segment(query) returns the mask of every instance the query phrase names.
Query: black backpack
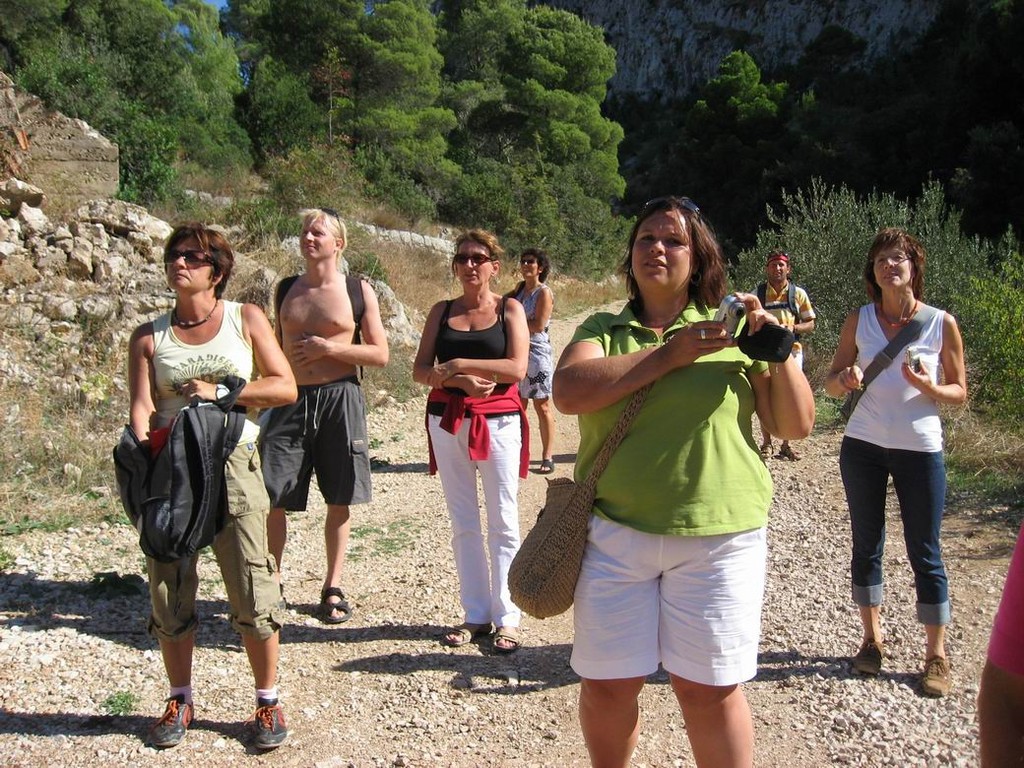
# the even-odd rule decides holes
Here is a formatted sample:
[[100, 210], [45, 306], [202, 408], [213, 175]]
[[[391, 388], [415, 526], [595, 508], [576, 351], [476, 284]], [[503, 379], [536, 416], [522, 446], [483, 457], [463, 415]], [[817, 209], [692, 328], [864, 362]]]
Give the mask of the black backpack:
[[139, 544], [146, 555], [160, 562], [171, 562], [190, 557], [204, 547], [210, 545], [224, 524], [227, 503], [224, 470], [225, 462], [237, 445], [245, 422], [245, 413], [231, 409], [245, 382], [238, 377], [228, 377], [225, 381], [231, 389], [230, 394], [215, 403], [205, 402], [183, 408], [173, 420], [166, 443], [154, 458], [148, 445], [143, 445], [130, 425], [126, 426], [113, 452], [116, 479], [122, 504], [130, 520], [139, 532]]

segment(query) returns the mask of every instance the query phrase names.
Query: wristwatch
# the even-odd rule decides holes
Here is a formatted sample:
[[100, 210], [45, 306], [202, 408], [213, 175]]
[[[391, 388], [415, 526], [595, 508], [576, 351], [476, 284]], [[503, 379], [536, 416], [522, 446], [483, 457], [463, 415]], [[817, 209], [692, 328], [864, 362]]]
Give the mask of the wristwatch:
[[220, 400], [227, 396], [230, 392], [229, 388], [223, 384], [217, 384], [215, 391], [215, 399]]

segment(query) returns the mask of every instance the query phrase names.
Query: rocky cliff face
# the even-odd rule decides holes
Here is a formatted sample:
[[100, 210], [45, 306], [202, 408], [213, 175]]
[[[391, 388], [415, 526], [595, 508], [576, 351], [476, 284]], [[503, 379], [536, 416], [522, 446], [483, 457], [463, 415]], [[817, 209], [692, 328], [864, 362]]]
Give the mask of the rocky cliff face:
[[714, 74], [724, 56], [739, 48], [752, 55], [763, 70], [797, 62], [807, 46], [829, 25], [841, 27], [865, 42], [864, 62], [875, 60], [922, 36], [938, 13], [943, 0], [908, 0], [900, 3], [887, 0], [759, 0], [735, 1], [721, 0], [544, 0], [545, 4], [572, 12], [605, 30], [607, 40], [617, 51], [617, 73], [609, 85], [614, 94], [666, 99], [683, 97]]

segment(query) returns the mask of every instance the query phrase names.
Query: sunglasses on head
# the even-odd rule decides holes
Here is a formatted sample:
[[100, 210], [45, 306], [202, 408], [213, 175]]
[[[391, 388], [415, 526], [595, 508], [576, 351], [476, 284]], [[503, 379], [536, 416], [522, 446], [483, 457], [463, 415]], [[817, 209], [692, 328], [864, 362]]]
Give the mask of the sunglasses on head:
[[453, 259], [454, 263], [461, 265], [470, 265], [468, 264], [481, 265], [495, 260], [488, 256], [473, 254], [456, 254]]
[[165, 253], [164, 260], [164, 264], [171, 264], [182, 258], [187, 268], [196, 268], [207, 265], [213, 266], [214, 262], [209, 253], [199, 249], [187, 250], [175, 249]]
[[332, 208], [326, 207], [319, 207], [318, 209], [323, 213], [336, 219], [340, 221], [340, 215], [338, 211]]
[[688, 197], [682, 196], [660, 196], [652, 199], [646, 202], [641, 213], [641, 217], [646, 215], [653, 211], [674, 208], [681, 208], [690, 212], [695, 215], [700, 215], [700, 209], [696, 203]]

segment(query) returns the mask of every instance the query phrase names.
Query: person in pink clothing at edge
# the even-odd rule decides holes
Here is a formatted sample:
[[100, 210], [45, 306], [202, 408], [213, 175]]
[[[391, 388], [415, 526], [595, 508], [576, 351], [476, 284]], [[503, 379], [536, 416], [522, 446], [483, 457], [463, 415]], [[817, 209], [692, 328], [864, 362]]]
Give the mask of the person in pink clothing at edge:
[[999, 768], [1024, 765], [1024, 527], [1022, 527], [1010, 564], [1000, 604], [995, 618], [978, 697], [978, 715], [980, 735], [980, 755], [982, 768]]

